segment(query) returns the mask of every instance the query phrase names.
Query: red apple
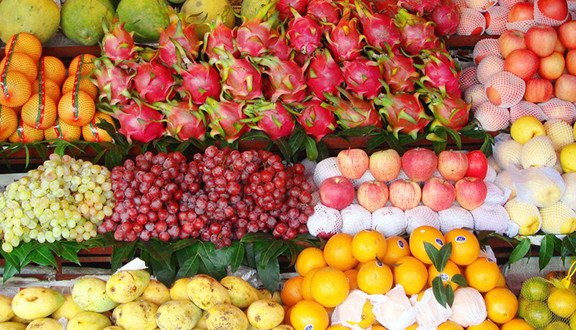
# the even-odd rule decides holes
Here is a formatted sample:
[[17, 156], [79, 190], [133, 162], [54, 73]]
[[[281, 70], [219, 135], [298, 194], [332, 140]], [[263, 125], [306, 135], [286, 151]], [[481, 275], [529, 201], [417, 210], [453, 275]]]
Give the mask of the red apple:
[[576, 102], [576, 76], [569, 74], [562, 74], [556, 81], [554, 87], [554, 92], [556, 97], [562, 100], [567, 101], [572, 103]]
[[388, 149], [375, 152], [370, 156], [369, 165], [369, 170], [376, 180], [385, 182], [387, 181], [391, 181], [397, 178], [399, 174], [402, 166], [401, 158], [397, 151], [393, 149]]
[[390, 184], [389, 191], [389, 199], [392, 205], [399, 208], [403, 210], [411, 209], [419, 205], [421, 198], [421, 189], [419, 185], [415, 182], [408, 180], [401, 179], [395, 181]]
[[554, 87], [551, 81], [546, 79], [531, 79], [526, 82], [526, 88], [524, 97], [526, 101], [534, 103], [540, 103], [545, 102], [551, 99], [553, 95], [554, 91]]
[[355, 195], [355, 190], [350, 180], [342, 176], [337, 176], [326, 179], [322, 182], [319, 189], [320, 200], [323, 205], [339, 210], [340, 210], [348, 206], [354, 201]]
[[561, 25], [558, 30], [558, 35], [560, 40], [565, 47], [569, 49], [576, 49], [576, 21], [572, 20], [572, 21], [569, 20]]
[[437, 168], [437, 162], [438, 160], [436, 154], [431, 150], [423, 148], [414, 148], [406, 151], [402, 157], [402, 168], [409, 179], [415, 182], [423, 182], [429, 179], [433, 175]]
[[452, 206], [455, 200], [455, 189], [453, 185], [449, 182], [441, 178], [433, 177], [427, 181], [422, 189], [422, 203], [427, 206], [434, 211], [438, 212], [447, 209]]
[[506, 58], [504, 62], [504, 70], [512, 73], [525, 80], [531, 79], [538, 70], [539, 66], [539, 59], [537, 55], [532, 51], [528, 49], [516, 49], [509, 54]]
[[499, 48], [501, 55], [505, 58], [513, 51], [517, 49], [526, 49], [526, 46], [524, 38], [524, 33], [520, 31], [516, 30], [507, 30], [501, 34], [501, 35], [498, 39]]
[[556, 44], [554, 50], [556, 52], [561, 53], [559, 54], [564, 54], [567, 48], [566, 48], [560, 40], [558, 37], [556, 40]]
[[467, 171], [465, 175], [467, 177], [475, 177], [484, 180], [487, 174], [488, 162], [486, 155], [482, 151], [478, 150], [474, 150], [466, 153], [468, 160], [468, 167]]
[[568, 15], [568, 6], [566, 0], [540, 0], [535, 4], [540, 11], [544, 16], [552, 19], [561, 21], [565, 19]]
[[388, 200], [388, 188], [385, 182], [377, 181], [366, 181], [361, 184], [358, 188], [357, 194], [356, 198], [357, 198], [359, 204], [369, 211], [373, 212], [385, 206]]
[[565, 65], [565, 60], [563, 55], [554, 51], [552, 54], [546, 57], [540, 58], [540, 64], [538, 72], [541, 77], [545, 79], [554, 80], [558, 79], [564, 71]]
[[529, 20], [534, 20], [534, 3], [530, 2], [517, 2], [512, 6], [508, 15], [508, 22], [515, 22]]
[[343, 176], [348, 179], [359, 179], [365, 173], [369, 166], [369, 158], [366, 152], [362, 149], [354, 148], [356, 149], [349, 149], [340, 151], [337, 156], [337, 164], [338, 168]]
[[556, 44], [558, 37], [556, 30], [552, 27], [547, 25], [537, 25], [532, 27], [527, 31], [525, 35], [525, 39], [526, 47], [530, 50], [534, 52], [537, 56], [542, 57], [549, 56], [555, 50]]
[[566, 54], [565, 61], [566, 69], [570, 74], [575, 75], [576, 75], [576, 49], [570, 49]]
[[451, 181], [457, 181], [464, 177], [467, 171], [468, 167], [468, 159], [465, 153], [461, 151], [445, 150], [438, 155], [438, 170], [444, 179]]
[[486, 199], [487, 193], [487, 187], [484, 181], [481, 179], [473, 177], [465, 177], [455, 183], [455, 197], [456, 201], [460, 204], [460, 206], [468, 210], [472, 210], [482, 205]]

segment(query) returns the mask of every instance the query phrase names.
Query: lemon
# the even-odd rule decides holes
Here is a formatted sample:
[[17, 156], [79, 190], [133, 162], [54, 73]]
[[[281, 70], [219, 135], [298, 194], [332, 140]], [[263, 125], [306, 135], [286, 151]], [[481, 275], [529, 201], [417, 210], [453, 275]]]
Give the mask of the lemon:
[[547, 302], [549, 307], [552, 312], [559, 316], [563, 318], [567, 318], [571, 316], [576, 310], [576, 294], [568, 289], [558, 289], [552, 291], [549, 296]]
[[562, 168], [565, 173], [575, 172], [576, 170], [576, 143], [572, 143], [563, 147], [560, 153], [560, 161]]
[[547, 326], [551, 321], [553, 315], [546, 303], [539, 301], [534, 301], [528, 303], [524, 310], [524, 318], [527, 323], [536, 328], [541, 328]]
[[210, 24], [216, 21], [220, 17], [223, 23], [230, 28], [235, 27], [235, 19], [234, 10], [228, 0], [188, 0], [181, 6], [181, 11], [185, 16], [187, 22], [196, 24], [195, 31], [199, 40], [203, 40], [204, 34], [210, 31]]
[[[512, 221], [519, 225], [519, 234], [524, 236], [533, 235], [537, 233], [541, 228], [542, 224], [542, 220], [539, 209], [534, 204], [521, 202], [515, 198], [510, 200], [504, 205]], [[541, 299], [535, 299], [538, 300], [543, 300]]]
[[550, 292], [549, 287], [549, 283], [544, 278], [540, 277], [532, 277], [527, 280], [522, 284], [521, 289], [521, 294], [524, 299], [531, 301], [544, 301], [548, 296]]
[[539, 120], [534, 117], [530, 116], [525, 116], [516, 120], [511, 126], [510, 133], [513, 139], [519, 143], [524, 144], [534, 137], [541, 135], [546, 135], [546, 131], [544, 126]]
[[567, 145], [575, 142], [574, 134], [573, 133], [572, 128], [569, 123], [563, 120], [559, 119], [552, 119], [547, 121], [544, 125], [546, 131], [546, 135], [551, 139], [554, 146], [555, 151], [559, 152], [563, 147]]

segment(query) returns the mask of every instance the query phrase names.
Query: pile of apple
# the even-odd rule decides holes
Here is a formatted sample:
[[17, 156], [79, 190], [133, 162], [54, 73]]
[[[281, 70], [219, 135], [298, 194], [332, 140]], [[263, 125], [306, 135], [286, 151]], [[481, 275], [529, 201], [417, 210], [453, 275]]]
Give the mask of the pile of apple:
[[314, 214], [307, 220], [310, 234], [321, 237], [329, 237], [340, 232], [355, 234], [362, 230], [371, 228], [379, 231], [387, 237], [407, 233], [422, 225], [432, 226], [444, 232], [457, 228], [467, 228], [479, 230], [493, 230], [498, 232], [515, 234], [505, 210], [502, 205], [508, 199], [504, 192], [491, 182], [495, 175], [484, 154], [478, 150], [467, 152], [462, 151], [446, 150], [436, 155], [433, 151], [423, 148], [417, 148], [406, 151], [401, 157], [394, 149], [377, 151], [370, 155], [361, 149], [351, 149], [340, 151], [336, 157], [327, 158], [318, 163], [314, 170], [314, 181], [318, 187], [319, 201], [316, 205]]

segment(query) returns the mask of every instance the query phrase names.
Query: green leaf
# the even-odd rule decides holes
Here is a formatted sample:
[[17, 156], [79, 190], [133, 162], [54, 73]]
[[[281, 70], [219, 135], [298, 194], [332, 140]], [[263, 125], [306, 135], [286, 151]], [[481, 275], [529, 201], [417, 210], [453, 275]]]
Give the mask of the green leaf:
[[232, 249], [228, 247], [220, 249], [216, 249], [212, 243], [208, 242], [201, 242], [198, 250], [198, 254], [200, 258], [202, 269], [206, 270], [206, 274], [218, 279], [226, 276], [226, 269], [231, 259], [230, 257], [232, 254]]
[[189, 277], [194, 275], [198, 273], [199, 266], [198, 251], [199, 244], [194, 244], [175, 251], [175, 253], [180, 267], [176, 276], [178, 278]]
[[540, 246], [539, 253], [539, 265], [540, 271], [546, 267], [550, 261], [553, 255], [554, 251], [554, 239], [555, 235], [547, 234], [546, 234], [543, 239]]
[[446, 294], [446, 299], [447, 303], [450, 307], [453, 305], [454, 299], [454, 292], [453, 288], [449, 285], [448, 284], [445, 288]]
[[264, 265], [260, 265], [260, 263], [257, 263], [257, 267], [258, 274], [265, 288], [272, 292], [279, 290], [280, 278], [280, 269], [278, 259], [271, 259], [268, 263]]
[[179, 240], [177, 241], [172, 244], [171, 245], [172, 250], [175, 252], [193, 245], [195, 245], [199, 242], [198, 241], [197, 239], [187, 238], [189, 239]]
[[142, 243], [143, 246], [153, 259], [155, 259], [159, 262], [167, 265], [171, 263], [173, 252], [170, 244], [165, 242], [158, 239], [152, 239]]
[[446, 291], [443, 283], [441, 278], [439, 277], [435, 277], [432, 282], [432, 287], [434, 296], [439, 304], [444, 307], [448, 306], [447, 305], [447, 300]]
[[280, 138], [273, 141], [274, 145], [276, 145], [278, 148], [284, 159], [285, 160], [291, 162], [292, 160], [293, 153], [291, 148], [287, 140], [283, 138]]
[[15, 269], [16, 273], [20, 271], [21, 267], [21, 263], [20, 259], [16, 258], [15, 257], [15, 256], [0, 249], [0, 255], [1, 253], [5, 260], [5, 267], [9, 266]]
[[113, 248], [111, 260], [111, 267], [113, 272], [122, 266], [123, 262], [127, 259], [131, 259], [134, 255], [136, 250], [136, 242], [129, 242], [131, 243], [122, 244], [114, 246]]
[[439, 254], [440, 252], [435, 246], [428, 242], [424, 242], [423, 241], [425, 250], [428, 256], [431, 260], [433, 265], [439, 264]]
[[12, 264], [7, 262], [4, 266], [3, 273], [3, 281], [4, 283], [9, 279], [18, 273], [19, 273], [19, 270]]
[[377, 134], [369, 139], [367, 142], [367, 146], [366, 147], [368, 152], [370, 152], [376, 149], [382, 145], [382, 144], [386, 143], [386, 139], [384, 138], [384, 134]]
[[311, 137], [310, 136], [306, 136], [305, 142], [304, 140], [306, 150], [307, 158], [311, 160], [312, 161], [317, 160], [318, 156], [318, 151], [316, 141]]
[[468, 287], [468, 284], [464, 276], [460, 274], [456, 274], [452, 276], [451, 282], [452, 282], [460, 286], [461, 287]]
[[520, 241], [520, 242], [513, 250], [510, 254], [508, 263], [511, 264], [518, 261], [524, 257], [529, 251], [531, 246], [529, 239], [525, 238]]
[[572, 234], [567, 236], [562, 240], [562, 246], [563, 246], [562, 250], [567, 252], [568, 255], [576, 255], [576, 236], [575, 238]]
[[437, 264], [433, 264], [439, 272], [443, 271], [450, 257], [452, 249], [452, 245], [450, 242], [441, 247], [441, 248], [438, 253], [438, 255], [436, 260]]
[[445, 129], [448, 134], [454, 141], [456, 145], [457, 149], [462, 149], [462, 144], [460, 134], [455, 130], [451, 128], [447, 127]]
[[270, 260], [277, 259], [283, 252], [287, 250], [287, 246], [283, 240], [274, 240], [269, 243], [265, 242], [261, 242], [255, 243], [255, 249], [261, 252], [256, 254], [256, 261], [259, 266], [263, 267], [268, 264]]
[[304, 130], [298, 126], [297, 127], [294, 131], [289, 140], [289, 144], [291, 148], [293, 154], [297, 153], [301, 148], [303, 145], [304, 141], [307, 137], [307, 136]]
[[232, 272], [236, 272], [242, 263], [244, 259], [245, 251], [243, 244], [237, 241], [236, 241], [232, 243], [231, 248], [232, 251], [230, 263], [229, 262], [231, 269]]
[[76, 242], [70, 241], [61, 241], [59, 242], [54, 242], [57, 243], [59, 248], [57, 252], [53, 249], [54, 253], [65, 260], [69, 261], [81, 266], [80, 262], [78, 258], [78, 253], [82, 248], [82, 246]]
[[157, 279], [168, 287], [174, 282], [176, 275], [176, 268], [174, 264], [170, 263], [166, 264], [154, 258], [150, 258], [150, 265], [153, 273]]
[[47, 245], [40, 245], [29, 254], [25, 260], [26, 264], [30, 262], [33, 262], [39, 265], [50, 266], [57, 267], [57, 263], [55, 259], [54, 255]]
[[15, 258], [15, 260], [18, 260], [18, 265], [17, 267], [19, 271], [21, 266], [23, 266], [29, 263], [31, 261], [26, 261], [27, 257], [28, 258], [32, 251], [36, 249], [36, 248], [41, 244], [36, 241], [30, 241], [32, 242], [24, 243], [20, 244], [19, 246], [15, 247], [11, 253], [11, 256]]

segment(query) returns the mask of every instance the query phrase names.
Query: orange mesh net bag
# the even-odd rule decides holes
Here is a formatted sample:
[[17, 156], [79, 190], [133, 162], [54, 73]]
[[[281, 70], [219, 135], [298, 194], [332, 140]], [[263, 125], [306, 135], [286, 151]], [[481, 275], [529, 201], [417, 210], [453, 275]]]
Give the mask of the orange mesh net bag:
[[559, 26], [563, 23], [567, 21], [570, 16], [569, 12], [564, 19], [560, 20], [555, 19], [545, 16], [542, 12], [539, 7], [539, 0], [535, 0], [537, 1], [534, 1], [534, 18], [536, 22], [536, 23], [545, 25], [554, 26]]
[[474, 220], [472, 214], [467, 210], [459, 206], [452, 206], [449, 208], [438, 212], [440, 221], [440, 231], [444, 234], [453, 229], [464, 228], [474, 228]]
[[486, 26], [486, 20], [483, 14], [475, 9], [469, 8], [461, 8], [460, 17], [460, 22], [458, 26], [456, 34], [459, 35], [480, 35], [484, 33]]
[[545, 115], [547, 115], [549, 119], [560, 119], [572, 124], [576, 118], [576, 108], [573, 103], [556, 98], [553, 98], [548, 101], [543, 103], [538, 104], [541, 108]]
[[480, 105], [486, 102], [489, 102], [488, 98], [486, 94], [484, 85], [480, 84], [475, 84], [464, 91], [463, 96], [464, 101], [468, 104], [470, 104], [470, 110], [473, 111], [477, 109]]
[[308, 219], [307, 224], [308, 230], [311, 235], [323, 238], [328, 238], [336, 234], [341, 232], [343, 224], [342, 217], [340, 211], [326, 206], [320, 203], [318, 203], [314, 208], [314, 212]]
[[517, 30], [522, 32], [525, 33], [532, 27], [538, 25], [538, 23], [534, 20], [524, 20], [522, 21], [510, 22], [506, 23], [507, 30]]
[[496, 5], [497, 5], [498, 1], [496, 0], [466, 0], [467, 7], [473, 9], [479, 12], [485, 12], [490, 8]]
[[477, 70], [478, 79], [482, 84], [486, 84], [492, 76], [503, 71], [504, 69], [504, 59], [500, 56], [490, 55], [483, 58], [478, 65]]
[[440, 219], [438, 213], [434, 211], [428, 207], [423, 205], [420, 205], [412, 209], [405, 210], [406, 224], [407, 222], [406, 233], [411, 234], [413, 230], [421, 226], [430, 226], [440, 230]]
[[480, 83], [477, 77], [477, 67], [475, 66], [469, 66], [464, 68], [463, 68], [461, 72], [459, 81], [461, 89], [464, 91], [468, 89], [468, 88], [472, 86]]
[[313, 176], [313, 180], [316, 186], [319, 187], [323, 181], [329, 178], [336, 176], [340, 176], [342, 175], [337, 165], [337, 157], [328, 157], [318, 163], [315, 167]]
[[525, 116], [531, 116], [541, 121], [545, 121], [549, 119], [547, 115], [545, 114], [540, 106], [534, 103], [524, 100], [522, 100], [517, 104], [511, 107], [510, 108], [510, 120], [512, 124], [518, 119]]
[[500, 52], [498, 43], [498, 39], [488, 38], [487, 39], [483, 39], [479, 41], [475, 46], [473, 50], [473, 57], [474, 63], [478, 64], [487, 56], [495, 56], [501, 58], [503, 58]]
[[355, 235], [359, 232], [363, 230], [372, 228], [372, 214], [365, 208], [358, 204], [351, 204], [345, 208], [340, 211], [343, 225], [342, 226], [341, 232], [346, 233], [351, 235]]
[[399, 208], [391, 206], [387, 206], [377, 210], [372, 213], [372, 229], [379, 231], [381, 233], [386, 237], [395, 236], [403, 234], [406, 230], [407, 225], [404, 211]]
[[508, 109], [496, 106], [490, 102], [485, 102], [476, 109], [473, 112], [474, 117], [478, 122], [484, 131], [497, 131], [505, 129], [509, 126], [510, 118]]
[[491, 35], [499, 35], [507, 30], [506, 23], [508, 23], [508, 18], [510, 10], [508, 7], [502, 6], [493, 6], [487, 10], [486, 14], [486, 34]]
[[524, 80], [517, 76], [509, 72], [505, 71], [493, 74], [485, 84], [487, 94], [492, 103], [503, 108], [509, 108], [519, 103], [523, 99], [526, 88], [526, 84]]

